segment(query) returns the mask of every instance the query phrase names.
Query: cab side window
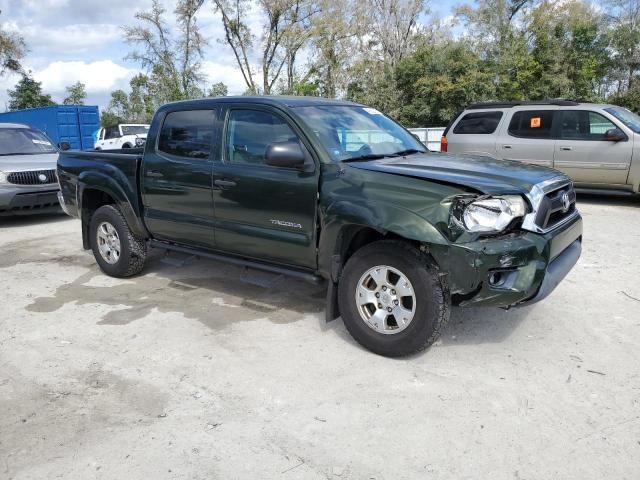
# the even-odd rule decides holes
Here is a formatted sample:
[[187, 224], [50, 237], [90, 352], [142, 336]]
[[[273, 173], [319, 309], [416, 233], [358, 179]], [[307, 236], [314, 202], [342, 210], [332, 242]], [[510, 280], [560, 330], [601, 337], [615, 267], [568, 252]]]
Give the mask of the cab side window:
[[551, 110], [533, 110], [531, 111], [521, 111], [514, 113], [508, 128], [509, 135], [516, 137], [539, 139], [552, 139], [552, 127], [555, 111]]
[[166, 115], [159, 137], [158, 151], [171, 156], [198, 159], [208, 159], [212, 148], [216, 115], [214, 110], [190, 110], [173, 112]]
[[298, 137], [285, 121], [278, 116], [265, 111], [246, 109], [239, 109], [229, 111], [227, 130], [227, 161], [235, 164], [266, 165], [266, 152], [268, 147], [275, 143], [299, 142]]
[[561, 124], [560, 135], [562, 139], [583, 140], [603, 140], [607, 131], [616, 127], [612, 122], [600, 114], [595, 112], [587, 111], [563, 111]]
[[499, 124], [502, 117], [502, 112], [478, 112], [467, 114], [458, 122], [453, 130], [453, 134], [490, 134], [494, 133]]

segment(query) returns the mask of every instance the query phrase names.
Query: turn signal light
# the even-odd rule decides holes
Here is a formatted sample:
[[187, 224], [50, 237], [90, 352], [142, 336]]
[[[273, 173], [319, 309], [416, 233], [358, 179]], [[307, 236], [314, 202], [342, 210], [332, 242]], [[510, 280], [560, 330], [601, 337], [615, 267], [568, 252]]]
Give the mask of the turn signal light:
[[440, 150], [442, 152], [447, 152], [448, 150], [448, 142], [445, 136], [444, 135], [441, 137]]

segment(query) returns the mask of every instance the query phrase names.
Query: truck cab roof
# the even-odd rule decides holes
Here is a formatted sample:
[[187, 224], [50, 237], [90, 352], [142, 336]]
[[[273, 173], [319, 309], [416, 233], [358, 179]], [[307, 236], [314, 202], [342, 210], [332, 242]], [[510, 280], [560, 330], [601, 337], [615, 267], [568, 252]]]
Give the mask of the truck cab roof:
[[182, 106], [190, 104], [198, 105], [203, 104], [230, 103], [240, 103], [261, 104], [285, 107], [295, 107], [325, 105], [362, 106], [360, 104], [344, 100], [307, 96], [226, 96], [220, 97], [173, 102], [165, 105], [161, 108], [174, 108], [177, 104]]

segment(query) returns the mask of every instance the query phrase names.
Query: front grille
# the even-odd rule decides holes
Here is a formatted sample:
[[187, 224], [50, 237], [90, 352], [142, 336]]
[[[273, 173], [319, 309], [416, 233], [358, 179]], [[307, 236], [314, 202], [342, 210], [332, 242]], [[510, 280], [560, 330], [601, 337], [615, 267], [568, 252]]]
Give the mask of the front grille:
[[12, 172], [7, 175], [7, 182], [18, 185], [43, 185], [55, 183], [57, 182], [55, 170], [50, 170], [25, 171], [17, 172]]
[[536, 216], [535, 224], [543, 230], [549, 230], [560, 224], [566, 219], [572, 216], [576, 211], [576, 194], [572, 184], [569, 184], [545, 194], [540, 203]]

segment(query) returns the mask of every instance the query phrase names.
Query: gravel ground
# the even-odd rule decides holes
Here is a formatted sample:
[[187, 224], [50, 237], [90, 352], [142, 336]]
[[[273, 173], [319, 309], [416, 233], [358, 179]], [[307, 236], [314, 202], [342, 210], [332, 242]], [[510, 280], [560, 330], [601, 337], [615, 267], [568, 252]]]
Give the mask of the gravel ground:
[[0, 478], [5, 479], [327, 479], [639, 479], [640, 471], [640, 201], [631, 198], [581, 195], [578, 202], [585, 221], [584, 253], [578, 265], [553, 295], [539, 305], [507, 311], [488, 309], [453, 310], [451, 321], [439, 343], [423, 354], [399, 361], [376, 356], [355, 345], [340, 320], [326, 324], [323, 318], [324, 291], [295, 280], [247, 272], [227, 265], [183, 257], [154, 258], [141, 276], [123, 281], [101, 275], [90, 253], [82, 251], [79, 222], [63, 217], [0, 219]]

